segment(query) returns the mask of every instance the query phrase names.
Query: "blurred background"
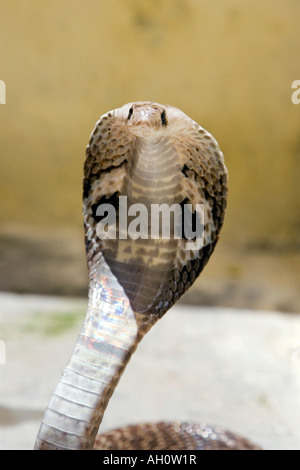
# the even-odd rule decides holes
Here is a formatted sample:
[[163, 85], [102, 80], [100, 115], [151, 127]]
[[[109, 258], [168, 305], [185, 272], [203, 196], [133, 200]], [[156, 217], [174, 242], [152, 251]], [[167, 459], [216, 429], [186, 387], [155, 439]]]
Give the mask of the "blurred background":
[[0, 220], [0, 291], [76, 296], [87, 296], [87, 280], [82, 221], [82, 169], [89, 136], [99, 115], [131, 101], [148, 100], [169, 104], [181, 109], [215, 136], [223, 150], [230, 177], [230, 188], [227, 214], [219, 245], [204, 272], [182, 301], [194, 304], [299, 312], [300, 229], [300, 106], [292, 103], [292, 82], [300, 78], [300, 38], [299, 29], [300, 3], [296, 0], [222, 0], [211, 2], [207, 0], [85, 0], [53, 0], [49, 2], [11, 0], [0, 4], [0, 79], [6, 83], [6, 105], [0, 105], [0, 199], [1, 203]]
[[[6, 104], [0, 104], [0, 339], [6, 348], [7, 365], [0, 368], [0, 449], [32, 448], [48, 400], [71, 351], [86, 308], [88, 284], [82, 221], [82, 180], [86, 146], [95, 123], [102, 114], [134, 100], [150, 100], [177, 106], [216, 137], [224, 154], [230, 177], [228, 207], [220, 241], [207, 267], [170, 316], [166, 315], [157, 329], [153, 329], [141, 345], [115, 393], [102, 425], [110, 427], [131, 422], [163, 419], [200, 419], [241, 433], [266, 448], [299, 448], [299, 411], [300, 317], [294, 313], [300, 313], [300, 106], [292, 103], [292, 83], [300, 78], [300, 1], [296, 0], [65, 0], [38, 1], [0, 0], [0, 79], [6, 83]], [[187, 308], [188, 303], [202, 308]]]

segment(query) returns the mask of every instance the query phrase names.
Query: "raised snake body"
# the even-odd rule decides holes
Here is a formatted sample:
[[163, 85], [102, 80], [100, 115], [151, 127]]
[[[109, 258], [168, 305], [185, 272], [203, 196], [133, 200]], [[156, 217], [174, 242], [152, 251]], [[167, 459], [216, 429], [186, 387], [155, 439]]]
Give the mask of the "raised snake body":
[[[216, 244], [223, 221], [227, 194], [227, 173], [222, 153], [213, 136], [178, 109], [150, 102], [139, 102], [127, 104], [102, 116], [96, 124], [87, 148], [84, 172], [84, 218], [86, 247], [90, 284], [86, 317], [72, 355], [51, 398], [39, 431], [35, 449], [92, 449], [107, 403], [129, 359], [144, 335], [193, 283], [207, 262]], [[159, 423], [124, 428], [96, 439], [95, 448], [185, 449], [190, 448], [250, 448], [248, 442], [229, 433], [200, 425], [169, 423]], [[196, 207], [201, 207], [203, 217], [201, 245], [193, 244], [183, 231], [177, 237], [175, 222], [168, 236], [151, 237], [153, 220], [135, 220], [131, 217], [141, 213], [141, 207], [134, 204], [141, 204], [149, 216], [154, 205], [180, 208], [189, 207], [193, 229], [199, 216]], [[115, 218], [109, 220], [113, 236], [101, 237], [98, 232], [104, 213], [98, 211], [101, 207], [114, 209]], [[125, 226], [122, 202], [126, 195], [126, 208], [136, 208], [128, 216]], [[140, 236], [128, 236], [131, 220]], [[141, 437], [135, 437], [139, 429]]]

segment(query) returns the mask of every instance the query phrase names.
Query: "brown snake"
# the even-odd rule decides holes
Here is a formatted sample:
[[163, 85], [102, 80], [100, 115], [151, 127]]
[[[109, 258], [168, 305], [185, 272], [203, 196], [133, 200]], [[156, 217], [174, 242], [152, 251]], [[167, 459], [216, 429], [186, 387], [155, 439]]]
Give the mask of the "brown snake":
[[[224, 217], [227, 195], [227, 172], [222, 154], [216, 141], [211, 135], [181, 111], [170, 106], [149, 102], [137, 102], [125, 105], [102, 116], [96, 124], [87, 149], [84, 170], [84, 188], [83, 193], [86, 249], [89, 275], [89, 296], [86, 317], [71, 357], [51, 398], [38, 433], [34, 449], [107, 449], [249, 449], [255, 447], [246, 440], [221, 429], [213, 429], [202, 424], [168, 423], [144, 424], [122, 428], [96, 437], [105, 409], [125, 367], [143, 336], [193, 283], [206, 264], [217, 242]], [[160, 219], [154, 219], [153, 207], [162, 209], [163, 227], [168, 207], [174, 209], [173, 224], [167, 237], [157, 225]], [[143, 211], [151, 216], [151, 220], [140, 217]], [[202, 221], [202, 231], [197, 232], [198, 220]], [[184, 229], [189, 216], [188, 235]], [[186, 206], [190, 212], [183, 216]]]

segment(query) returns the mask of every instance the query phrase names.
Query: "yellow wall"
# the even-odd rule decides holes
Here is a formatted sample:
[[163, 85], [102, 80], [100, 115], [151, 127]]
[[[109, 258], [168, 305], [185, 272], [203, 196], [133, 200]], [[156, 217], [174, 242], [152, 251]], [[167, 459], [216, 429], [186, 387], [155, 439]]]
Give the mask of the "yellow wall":
[[291, 102], [291, 83], [300, 77], [300, 2], [296, 0], [80, 0], [11, 0], [0, 4], [0, 79], [6, 82], [6, 105], [0, 105], [0, 151], [1, 155], [0, 188], [1, 207], [0, 222], [54, 227], [81, 224], [81, 181], [85, 148], [91, 131], [99, 115], [132, 100], [152, 100], [177, 106], [214, 134], [222, 147], [230, 174], [230, 196], [224, 236], [232, 239], [275, 245], [285, 242], [293, 245], [297, 240], [300, 222], [299, 200], [300, 106]]

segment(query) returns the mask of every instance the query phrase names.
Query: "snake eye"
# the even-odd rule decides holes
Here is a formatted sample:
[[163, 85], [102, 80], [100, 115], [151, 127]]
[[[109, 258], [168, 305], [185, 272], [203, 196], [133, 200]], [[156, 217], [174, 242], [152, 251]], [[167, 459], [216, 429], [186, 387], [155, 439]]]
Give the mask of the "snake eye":
[[128, 114], [128, 119], [127, 117], [128, 121], [131, 117], [133, 113], [133, 107], [131, 107]]
[[161, 115], [161, 119], [162, 125], [167, 126], [167, 124], [166, 111], [164, 111], [166, 110], [162, 111]]

